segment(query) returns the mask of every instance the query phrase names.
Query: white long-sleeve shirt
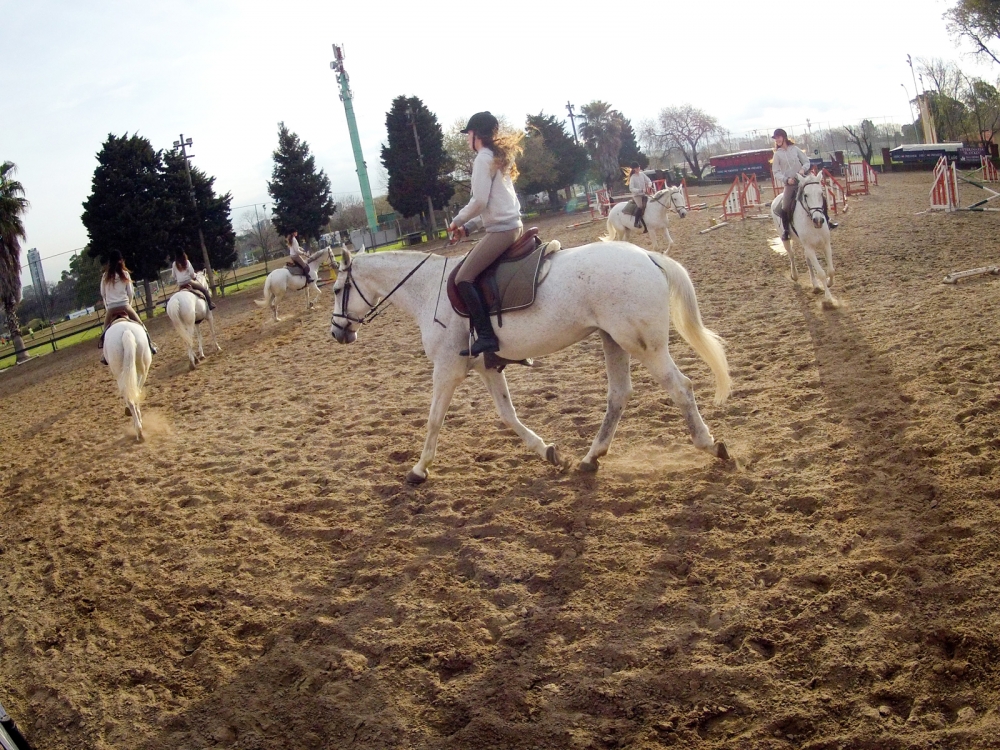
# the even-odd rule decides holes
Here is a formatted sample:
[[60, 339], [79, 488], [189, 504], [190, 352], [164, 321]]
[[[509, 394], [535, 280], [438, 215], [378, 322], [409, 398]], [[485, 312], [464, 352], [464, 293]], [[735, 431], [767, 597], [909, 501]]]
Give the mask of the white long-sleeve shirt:
[[290, 244], [288, 246], [291, 258], [300, 258], [306, 261], [307, 256], [303, 253], [295, 237], [293, 237]]
[[628, 184], [630, 192], [633, 196], [641, 196], [646, 194], [648, 188], [652, 188], [652, 182], [648, 176], [641, 172], [636, 172], [630, 176]]
[[124, 280], [116, 276], [113, 281], [109, 282], [106, 276], [102, 277], [100, 289], [106, 310], [127, 305], [131, 305], [134, 293], [131, 279], [126, 273], [126, 279]]
[[775, 181], [786, 184], [788, 179], [803, 171], [809, 171], [810, 161], [803, 151], [793, 144], [783, 148], [777, 148], [774, 153], [772, 165], [772, 170]]
[[172, 264], [172, 274], [175, 281], [178, 286], [185, 283], [195, 280], [195, 271], [192, 264], [189, 261], [185, 269], [179, 269], [176, 263]]
[[472, 196], [469, 202], [453, 220], [456, 225], [466, 225], [467, 230], [472, 231], [482, 226], [486, 232], [498, 232], [516, 229], [522, 226], [520, 215], [520, 207], [509, 171], [501, 172], [493, 167], [494, 153], [490, 148], [482, 147], [477, 154], [473, 164], [471, 187]]

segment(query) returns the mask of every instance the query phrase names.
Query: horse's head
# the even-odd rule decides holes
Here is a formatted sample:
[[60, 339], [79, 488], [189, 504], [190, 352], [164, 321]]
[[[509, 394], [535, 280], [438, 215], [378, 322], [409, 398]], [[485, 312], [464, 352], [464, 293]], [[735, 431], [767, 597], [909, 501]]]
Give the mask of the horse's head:
[[815, 228], [821, 228], [826, 221], [825, 206], [825, 188], [822, 183], [822, 179], [818, 175], [810, 174], [800, 181], [798, 193], [798, 201], [809, 215]]
[[678, 187], [670, 187], [669, 192], [671, 205], [678, 214], [680, 218], [685, 218], [688, 212], [684, 196], [682, 190]]
[[[337, 275], [333, 290], [334, 300], [334, 307], [331, 319], [331, 335], [341, 344], [353, 343], [357, 337], [357, 328], [364, 322], [363, 317], [371, 308], [357, 288], [353, 275], [353, 260], [347, 248], [342, 246], [342, 259], [337, 269]], [[333, 263], [332, 250], [330, 256]], [[352, 294], [352, 290], [358, 293]]]

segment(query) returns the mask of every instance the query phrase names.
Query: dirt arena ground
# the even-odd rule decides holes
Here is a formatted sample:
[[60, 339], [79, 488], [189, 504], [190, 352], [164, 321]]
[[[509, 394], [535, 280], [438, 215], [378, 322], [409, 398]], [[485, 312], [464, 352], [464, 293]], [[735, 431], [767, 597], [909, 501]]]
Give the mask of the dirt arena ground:
[[[96, 348], [80, 345], [0, 374], [0, 562], [0, 698], [38, 749], [491, 748], [983, 748], [1000, 746], [1000, 533], [1000, 393], [998, 385], [1000, 278], [986, 275], [943, 286], [946, 272], [997, 263], [1000, 215], [913, 215], [927, 206], [929, 174], [887, 175], [872, 196], [854, 200], [835, 236], [837, 310], [823, 311], [804, 274], [792, 284], [785, 259], [769, 249], [770, 223], [748, 221], [702, 235], [706, 214], [673, 220], [674, 256], [690, 270], [706, 323], [725, 338], [735, 387], [729, 402], [716, 408], [708, 369], [676, 335], [672, 354], [695, 385], [704, 419], [738, 460], [728, 466], [692, 448], [678, 412], [640, 366], [632, 366], [636, 392], [599, 474], [559, 473], [533, 456], [498, 420], [486, 392], [473, 377], [455, 395], [429, 483], [411, 488], [402, 479], [422, 447], [431, 370], [412, 322], [393, 310], [362, 331], [356, 344], [340, 347], [329, 337], [330, 288], [312, 313], [293, 300], [282, 323], [267, 322], [246, 293], [220, 301], [221, 352], [189, 374], [179, 340], [161, 319], [152, 328], [161, 345], [146, 391], [147, 442], [137, 445]], [[600, 342], [593, 337], [529, 370], [509, 370], [510, 389], [523, 421], [577, 460], [583, 456], [602, 418], [606, 388]], [[569, 230], [566, 216], [542, 221], [543, 233], [570, 246], [597, 238], [600, 224]]]

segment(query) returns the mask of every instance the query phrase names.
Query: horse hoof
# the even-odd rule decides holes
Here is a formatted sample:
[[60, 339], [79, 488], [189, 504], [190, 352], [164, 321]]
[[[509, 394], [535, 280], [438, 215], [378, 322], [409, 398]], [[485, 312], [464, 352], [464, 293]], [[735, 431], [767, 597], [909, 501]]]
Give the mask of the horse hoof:
[[421, 476], [411, 469], [406, 476], [406, 482], [412, 485], [416, 485], [424, 483], [427, 479], [427, 476]]
[[592, 473], [598, 472], [599, 464], [599, 460], [595, 458], [590, 461], [584, 460], [580, 462], [578, 468], [581, 472]]
[[560, 454], [556, 446], [554, 444], [547, 447], [546, 454], [546, 459], [549, 463], [558, 467], [561, 471], [565, 471], [569, 463], [568, 459], [564, 459]]
[[125, 415], [128, 416], [132, 416], [132, 412], [130, 407], [126, 405], [125, 408]]
[[838, 305], [834, 299], [824, 299], [822, 303], [823, 310], [832, 310], [837, 309]]
[[723, 441], [717, 441], [715, 444], [715, 452], [718, 459], [725, 461], [730, 461], [731, 457], [725, 444]]

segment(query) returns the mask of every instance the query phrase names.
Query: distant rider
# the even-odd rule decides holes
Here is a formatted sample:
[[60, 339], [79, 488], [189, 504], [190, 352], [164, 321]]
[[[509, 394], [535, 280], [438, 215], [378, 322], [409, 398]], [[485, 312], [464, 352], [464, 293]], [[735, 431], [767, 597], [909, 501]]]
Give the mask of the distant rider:
[[171, 272], [178, 288], [186, 284], [202, 295], [205, 299], [211, 311], [217, 307], [212, 300], [210, 292], [207, 286], [198, 280], [196, 273], [186, 254], [183, 250], [178, 250], [175, 254], [175, 258], [171, 268]]
[[634, 226], [637, 228], [643, 226], [643, 234], [648, 233], [648, 229], [643, 218], [645, 209], [648, 201], [648, 195], [647, 190], [652, 188], [652, 182], [649, 177], [642, 172], [638, 162], [632, 162], [630, 176], [628, 182], [629, 189], [636, 206], [634, 221]]
[[[808, 157], [787, 135], [785, 129], [775, 129], [772, 137], [775, 142], [775, 150], [772, 163], [773, 180], [784, 185], [784, 189], [780, 212], [783, 228], [781, 239], [785, 241], [790, 240], [790, 228], [799, 181], [809, 172], [811, 165]], [[825, 197], [823, 209], [830, 229], [834, 229], [839, 225], [829, 220]]]
[[518, 174], [515, 160], [523, 151], [521, 133], [499, 133], [499, 120], [488, 111], [475, 113], [461, 132], [467, 135], [469, 147], [476, 153], [472, 171], [470, 201], [455, 217], [448, 229], [454, 237], [463, 237], [483, 226], [486, 234], [467, 255], [456, 276], [456, 288], [467, 308], [476, 334], [476, 338], [468, 355], [474, 357], [484, 353], [493, 353], [499, 351], [499, 342], [494, 332], [488, 310], [475, 284], [476, 278], [513, 244], [523, 233], [519, 202], [512, 185]]
[[312, 281], [311, 274], [306, 256], [301, 249], [297, 241], [297, 230], [293, 230], [286, 236], [286, 240], [291, 260], [304, 271], [307, 286]]
[[[109, 258], [107, 269], [101, 280], [100, 291], [106, 310], [104, 329], [99, 340], [98, 347], [103, 348], [105, 335], [112, 320], [121, 312], [126, 313], [127, 317], [145, 328], [141, 319], [132, 307], [134, 296], [133, 283], [128, 270], [119, 251], [112, 251]], [[157, 347], [153, 344], [147, 329], [146, 334], [150, 349], [153, 354], [157, 354]], [[106, 358], [102, 357], [101, 362], [107, 364]]]

